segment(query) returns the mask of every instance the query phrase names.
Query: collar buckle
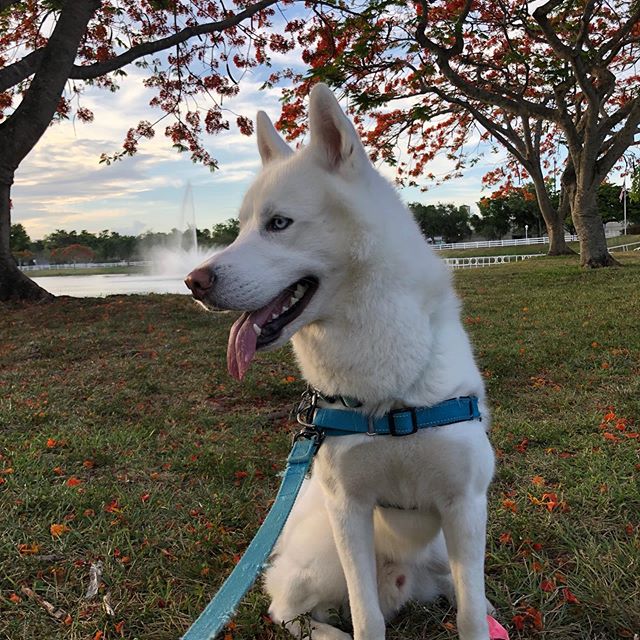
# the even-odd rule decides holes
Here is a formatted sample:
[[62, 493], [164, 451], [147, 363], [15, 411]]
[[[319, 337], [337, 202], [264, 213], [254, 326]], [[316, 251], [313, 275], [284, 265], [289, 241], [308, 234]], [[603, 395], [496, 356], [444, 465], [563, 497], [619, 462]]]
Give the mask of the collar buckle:
[[[390, 436], [401, 437], [413, 434], [417, 432], [419, 427], [417, 414], [415, 408], [411, 407], [407, 408], [402, 408], [394, 410], [390, 410], [388, 413], [388, 419]], [[396, 417], [404, 416], [408, 413], [411, 418], [411, 430], [409, 431], [404, 429], [398, 430], [398, 424], [396, 421]]]

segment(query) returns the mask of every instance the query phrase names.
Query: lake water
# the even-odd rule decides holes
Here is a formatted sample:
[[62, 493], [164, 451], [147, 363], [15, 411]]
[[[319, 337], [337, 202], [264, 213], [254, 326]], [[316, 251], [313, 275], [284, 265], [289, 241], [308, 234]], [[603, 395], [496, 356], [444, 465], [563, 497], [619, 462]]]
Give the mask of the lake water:
[[61, 276], [50, 276], [33, 278], [39, 285], [54, 295], [67, 295], [75, 297], [101, 297], [118, 294], [145, 294], [150, 293], [169, 294], [191, 294], [184, 283], [184, 277], [160, 275], [130, 274], [101, 274], [103, 275]]

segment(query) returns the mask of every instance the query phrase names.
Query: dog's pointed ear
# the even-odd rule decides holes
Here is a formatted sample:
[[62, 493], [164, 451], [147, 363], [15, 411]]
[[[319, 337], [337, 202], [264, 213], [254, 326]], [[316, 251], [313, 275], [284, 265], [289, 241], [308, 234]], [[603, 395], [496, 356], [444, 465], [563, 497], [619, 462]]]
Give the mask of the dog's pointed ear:
[[309, 114], [310, 130], [311, 137], [310, 146], [314, 148], [322, 163], [331, 171], [336, 171], [347, 164], [366, 157], [366, 153], [359, 137], [353, 125], [341, 108], [333, 93], [325, 84], [319, 83], [314, 86], [310, 94]]
[[263, 166], [276, 159], [281, 159], [292, 154], [292, 150], [281, 137], [264, 111], [258, 111], [256, 118], [256, 128], [258, 148], [262, 161]]

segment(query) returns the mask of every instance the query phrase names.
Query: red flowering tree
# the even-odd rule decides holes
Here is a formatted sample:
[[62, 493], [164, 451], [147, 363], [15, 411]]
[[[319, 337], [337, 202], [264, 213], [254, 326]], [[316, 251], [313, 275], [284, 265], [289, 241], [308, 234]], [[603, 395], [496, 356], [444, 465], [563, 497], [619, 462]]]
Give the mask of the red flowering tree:
[[[565, 253], [563, 222], [565, 211], [569, 210], [580, 238], [581, 263], [589, 268], [615, 264], [608, 251], [596, 201], [597, 189], [640, 132], [640, 78], [634, 70], [640, 54], [640, 5], [632, 0], [620, 0], [614, 3], [603, 0], [548, 0], [534, 8], [525, 0], [417, 0], [413, 2], [371, 0], [351, 3], [319, 2], [314, 19], [299, 25], [298, 39], [313, 72], [297, 77], [298, 87], [289, 93], [289, 105], [280, 124], [292, 139], [299, 134], [304, 98], [311, 84], [320, 79], [344, 90], [357, 120], [372, 114], [376, 124], [364, 134], [374, 154], [397, 166], [400, 179], [412, 184], [422, 181], [435, 154], [444, 152], [453, 161], [452, 178], [478, 158], [470, 143], [477, 131], [487, 143], [504, 147], [513, 161], [507, 174], [489, 176], [490, 181], [518, 172], [532, 181], [550, 239], [552, 253]], [[563, 195], [559, 212], [553, 207], [547, 185], [552, 174], [550, 156], [561, 142], [567, 149], [561, 180]], [[408, 139], [409, 162], [398, 162], [396, 143], [402, 135]]]
[[95, 258], [95, 252], [89, 246], [78, 244], [72, 244], [65, 247], [55, 249], [51, 251], [51, 260], [55, 263], [85, 263], [92, 262]]
[[[203, 147], [200, 136], [203, 132], [214, 133], [230, 127], [221, 107], [221, 100], [239, 92], [233, 71], [260, 64], [268, 60], [270, 51], [287, 52], [293, 45], [291, 39], [269, 28], [275, 0], [138, 0], [0, 0], [0, 301], [15, 298], [43, 300], [51, 297], [18, 270], [10, 251], [11, 187], [20, 164], [36, 144], [52, 120], [70, 117], [72, 110], [80, 120], [91, 121], [94, 115], [85, 107], [74, 106], [87, 83], [116, 91], [118, 77], [126, 66], [135, 63], [149, 71], [145, 85], [157, 90], [152, 105], [169, 118], [164, 131], [178, 150], [189, 153], [193, 160], [215, 169], [216, 162]], [[141, 121], [127, 133], [121, 152], [102, 158], [107, 163], [121, 156], [135, 153], [139, 139], [154, 136], [156, 126]], [[252, 132], [251, 121], [240, 115], [235, 124], [245, 135]], [[206, 95], [207, 108], [202, 110], [192, 106], [199, 95]]]

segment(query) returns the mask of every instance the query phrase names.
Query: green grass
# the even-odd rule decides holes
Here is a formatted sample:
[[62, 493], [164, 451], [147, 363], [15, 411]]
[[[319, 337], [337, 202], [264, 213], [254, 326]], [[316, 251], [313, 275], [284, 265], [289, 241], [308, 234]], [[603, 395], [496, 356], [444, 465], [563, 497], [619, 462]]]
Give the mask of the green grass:
[[[258, 357], [243, 384], [231, 380], [225, 370], [226, 338], [233, 314], [204, 314], [185, 296], [134, 296], [99, 299], [60, 298], [48, 306], [6, 306], [1, 309], [0, 357], [0, 638], [88, 639], [101, 630], [104, 638], [177, 639], [209, 600], [251, 538], [273, 499], [290, 442], [291, 423], [284, 413], [304, 388], [288, 349]], [[619, 254], [625, 268], [581, 272], [575, 258], [546, 259], [456, 273], [456, 282], [463, 301], [463, 318], [473, 340], [493, 406], [492, 440], [498, 455], [497, 475], [491, 489], [487, 557], [487, 592], [514, 639], [603, 640], [630, 638], [640, 630], [638, 440], [632, 437], [640, 420], [640, 255]], [[453, 613], [444, 605], [409, 607], [389, 629], [388, 639], [455, 639]], [[252, 590], [239, 610], [231, 638], [267, 640], [289, 637], [264, 619], [268, 603], [258, 588]], [[91, 562], [103, 561], [104, 581], [96, 598], [85, 600]], [[63, 612], [59, 623], [22, 588], [26, 587]], [[101, 601], [107, 593], [116, 615], [107, 615]], [[69, 527], [59, 538], [50, 534], [53, 523]], [[566, 587], [578, 602], [567, 601]]]
[[[541, 244], [535, 244], [533, 245], [521, 245], [502, 247], [481, 248], [475, 249], [460, 249], [442, 250], [437, 254], [443, 257], [469, 257], [492, 256], [505, 255], [546, 254], [550, 246]], [[640, 242], [640, 235], [629, 235], [627, 236], [619, 236], [607, 239], [607, 244], [612, 249], [618, 246], [635, 242]], [[567, 245], [579, 254], [579, 242], [571, 242]]]

